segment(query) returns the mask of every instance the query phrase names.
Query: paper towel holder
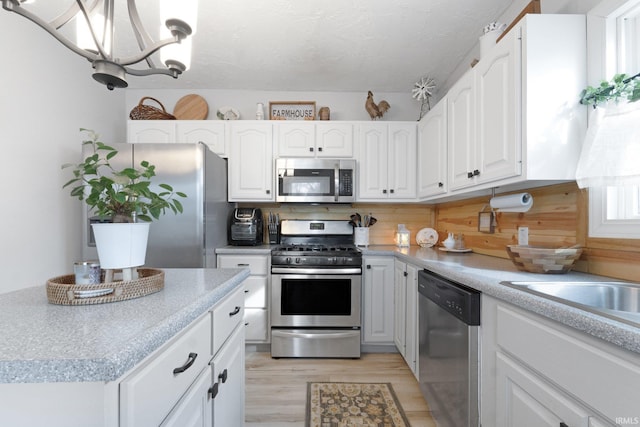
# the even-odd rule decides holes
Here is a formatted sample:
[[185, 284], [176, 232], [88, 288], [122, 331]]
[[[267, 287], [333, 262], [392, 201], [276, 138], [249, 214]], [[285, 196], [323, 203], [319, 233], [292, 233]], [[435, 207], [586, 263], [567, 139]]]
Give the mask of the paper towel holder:
[[494, 212], [512, 212], [521, 213], [529, 211], [533, 204], [533, 196], [529, 193], [521, 193], [504, 196], [495, 196], [495, 189], [492, 189], [492, 197], [489, 204]]

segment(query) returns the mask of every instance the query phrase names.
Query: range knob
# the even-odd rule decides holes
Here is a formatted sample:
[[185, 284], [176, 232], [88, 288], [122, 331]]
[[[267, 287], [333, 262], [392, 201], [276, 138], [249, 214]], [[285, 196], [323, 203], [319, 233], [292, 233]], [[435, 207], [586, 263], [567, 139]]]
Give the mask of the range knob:
[[301, 259], [300, 257], [297, 257], [295, 260], [296, 263], [300, 263]]
[[285, 261], [286, 264], [291, 264], [292, 259], [290, 258], [292, 257], [287, 257]]

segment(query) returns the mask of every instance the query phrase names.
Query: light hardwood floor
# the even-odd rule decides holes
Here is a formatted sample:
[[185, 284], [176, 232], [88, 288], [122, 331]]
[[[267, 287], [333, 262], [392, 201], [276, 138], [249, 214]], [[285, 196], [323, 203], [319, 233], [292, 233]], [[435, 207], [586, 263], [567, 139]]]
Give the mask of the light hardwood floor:
[[304, 427], [305, 418], [307, 382], [320, 381], [351, 382], [390, 382], [412, 427], [435, 427], [435, 423], [431, 418], [428, 406], [421, 395], [417, 381], [405, 363], [401, 355], [392, 353], [374, 354], [363, 354], [360, 359], [272, 359], [267, 352], [248, 352], [246, 356], [246, 378], [245, 427]]

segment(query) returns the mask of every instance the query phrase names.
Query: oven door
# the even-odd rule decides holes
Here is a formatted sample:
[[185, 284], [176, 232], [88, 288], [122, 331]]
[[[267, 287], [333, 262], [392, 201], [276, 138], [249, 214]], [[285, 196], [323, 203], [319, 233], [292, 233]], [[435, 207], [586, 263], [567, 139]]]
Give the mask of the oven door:
[[271, 326], [276, 327], [360, 327], [361, 323], [360, 307], [361, 295], [361, 274], [272, 274], [272, 297]]

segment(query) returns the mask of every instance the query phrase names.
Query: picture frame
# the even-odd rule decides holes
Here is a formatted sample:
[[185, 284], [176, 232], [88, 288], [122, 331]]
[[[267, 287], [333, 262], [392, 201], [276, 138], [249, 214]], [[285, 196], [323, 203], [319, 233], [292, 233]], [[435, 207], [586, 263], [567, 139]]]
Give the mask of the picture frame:
[[269, 120], [315, 120], [316, 114], [316, 101], [269, 101]]

